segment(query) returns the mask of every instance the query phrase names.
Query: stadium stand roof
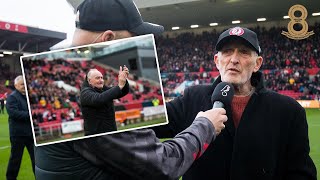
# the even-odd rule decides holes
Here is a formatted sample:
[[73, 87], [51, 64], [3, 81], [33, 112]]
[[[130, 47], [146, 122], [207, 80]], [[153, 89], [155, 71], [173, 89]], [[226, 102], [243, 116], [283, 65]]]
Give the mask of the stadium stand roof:
[[[308, 18], [312, 18], [312, 13], [320, 12], [320, 0], [296, 0], [292, 1], [282, 0], [283, 1], [275, 0], [160, 0], [134, 0], [139, 9], [142, 16], [145, 21], [160, 24], [164, 26], [166, 31], [171, 31], [171, 27], [178, 26], [182, 29], [190, 29], [190, 25], [197, 24], [199, 28], [208, 27], [210, 23], [219, 23], [219, 26], [230, 26], [234, 20], [240, 20], [241, 22], [240, 26], [245, 23], [254, 23], [258, 24], [257, 18], [265, 18], [269, 21], [278, 21], [283, 20], [283, 16], [288, 15], [289, 8], [294, 5], [299, 4], [305, 6], [308, 12]], [[75, 9], [84, 0], [67, 0]]]
[[0, 21], [0, 49], [13, 51], [22, 53], [23, 52], [35, 53], [49, 50], [50, 47], [65, 39], [66, 39], [66, 33], [37, 28], [8, 22]]

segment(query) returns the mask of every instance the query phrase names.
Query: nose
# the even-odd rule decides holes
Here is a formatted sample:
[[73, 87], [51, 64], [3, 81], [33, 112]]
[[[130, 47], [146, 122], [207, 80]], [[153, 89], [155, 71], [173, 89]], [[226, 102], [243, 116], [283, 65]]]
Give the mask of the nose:
[[234, 64], [235, 64], [239, 63], [240, 53], [239, 55], [239, 50], [237, 49], [235, 49], [231, 57], [231, 58], [230, 62]]

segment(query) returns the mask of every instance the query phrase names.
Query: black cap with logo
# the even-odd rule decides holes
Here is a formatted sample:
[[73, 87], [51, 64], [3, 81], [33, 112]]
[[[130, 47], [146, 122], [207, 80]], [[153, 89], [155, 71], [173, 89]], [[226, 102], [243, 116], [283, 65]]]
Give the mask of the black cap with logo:
[[82, 29], [92, 31], [97, 31], [114, 30], [112, 31], [121, 30], [128, 30], [136, 35], [140, 35], [152, 33], [152, 34], [157, 35], [161, 34], [164, 30], [163, 26], [158, 25], [146, 22], [144, 22], [142, 18], [140, 13], [135, 4], [132, 0], [86, 0], [80, 4], [77, 9], [79, 14], [79, 20], [76, 24], [76, 27]]
[[245, 42], [259, 54], [261, 53], [261, 48], [260, 48], [258, 39], [256, 33], [246, 28], [238, 27], [234, 27], [224, 31], [219, 37], [216, 46], [216, 51], [220, 51], [223, 46], [229, 40], [233, 38], [240, 38], [244, 40], [244, 42]]

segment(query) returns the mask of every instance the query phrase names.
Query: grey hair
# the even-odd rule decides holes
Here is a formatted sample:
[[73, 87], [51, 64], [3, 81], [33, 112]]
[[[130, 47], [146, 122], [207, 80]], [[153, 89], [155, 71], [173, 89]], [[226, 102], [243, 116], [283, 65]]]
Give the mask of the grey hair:
[[87, 78], [88, 80], [91, 79], [91, 74], [92, 76], [93, 71], [97, 71], [100, 72], [96, 69], [90, 69], [88, 73], [87, 74]]
[[22, 79], [24, 78], [22, 77], [24, 76], [20, 75], [16, 77], [14, 81], [14, 84], [16, 84]]

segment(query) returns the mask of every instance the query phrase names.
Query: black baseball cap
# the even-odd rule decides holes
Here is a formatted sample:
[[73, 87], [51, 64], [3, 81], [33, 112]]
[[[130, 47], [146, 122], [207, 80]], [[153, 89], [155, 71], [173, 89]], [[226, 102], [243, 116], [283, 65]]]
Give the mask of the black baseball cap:
[[76, 27], [82, 29], [90, 31], [99, 31], [114, 30], [112, 31], [121, 30], [127, 30], [137, 35], [149, 34], [160, 35], [164, 31], [164, 27], [160, 25], [144, 22], [138, 9], [133, 1], [134, 0], [85, 0], [78, 6], [77, 10], [79, 14], [79, 21], [76, 21]]
[[217, 51], [221, 50], [224, 44], [233, 38], [239, 38], [243, 40], [244, 40], [245, 43], [259, 54], [261, 53], [261, 48], [260, 48], [258, 39], [256, 33], [246, 28], [238, 27], [234, 27], [224, 31], [219, 37], [216, 46], [216, 51]]

